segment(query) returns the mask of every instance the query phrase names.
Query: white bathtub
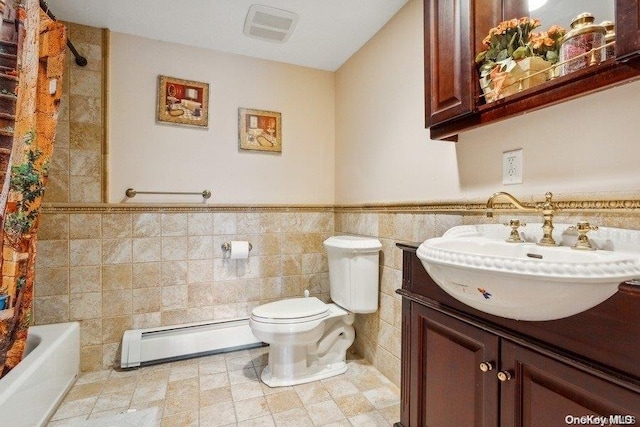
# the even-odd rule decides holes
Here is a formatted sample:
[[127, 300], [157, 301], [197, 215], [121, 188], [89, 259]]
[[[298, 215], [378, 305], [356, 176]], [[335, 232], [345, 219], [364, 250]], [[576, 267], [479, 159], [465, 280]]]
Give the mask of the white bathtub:
[[0, 410], [1, 424], [14, 427], [32, 427], [45, 425], [77, 378], [80, 364], [79, 333], [79, 324], [75, 322], [34, 326], [29, 329], [26, 347], [26, 356], [19, 364], [0, 380]]

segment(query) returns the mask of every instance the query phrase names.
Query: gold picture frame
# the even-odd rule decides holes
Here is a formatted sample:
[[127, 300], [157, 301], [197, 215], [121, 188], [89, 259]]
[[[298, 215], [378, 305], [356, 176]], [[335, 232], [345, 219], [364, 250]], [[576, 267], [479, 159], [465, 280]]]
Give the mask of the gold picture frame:
[[208, 106], [209, 98], [209, 84], [159, 75], [158, 83], [157, 121], [167, 123], [208, 128], [208, 122], [209, 110]]
[[282, 128], [281, 113], [277, 112], [260, 110], [245, 108], [239, 108], [238, 114], [239, 126], [239, 149], [246, 150], [262, 151], [282, 153]]

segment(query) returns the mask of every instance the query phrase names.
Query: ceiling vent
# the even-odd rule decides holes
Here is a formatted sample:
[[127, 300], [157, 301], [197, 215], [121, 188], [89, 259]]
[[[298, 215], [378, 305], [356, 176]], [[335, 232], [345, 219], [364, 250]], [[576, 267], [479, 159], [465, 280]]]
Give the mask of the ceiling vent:
[[294, 30], [298, 20], [298, 15], [288, 11], [261, 5], [252, 5], [249, 9], [245, 20], [244, 29], [244, 34], [249, 37], [272, 42], [284, 43], [288, 40]]

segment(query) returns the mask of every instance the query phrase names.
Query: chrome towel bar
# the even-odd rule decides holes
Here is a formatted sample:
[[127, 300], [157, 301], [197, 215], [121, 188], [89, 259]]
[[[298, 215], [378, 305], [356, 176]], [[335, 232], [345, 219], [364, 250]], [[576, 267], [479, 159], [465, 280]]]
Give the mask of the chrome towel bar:
[[204, 199], [208, 199], [211, 197], [211, 193], [208, 189], [201, 192], [171, 192], [149, 191], [138, 191], [131, 188], [128, 188], [125, 193], [128, 198], [132, 198], [139, 194], [153, 194], [176, 195], [201, 195]]

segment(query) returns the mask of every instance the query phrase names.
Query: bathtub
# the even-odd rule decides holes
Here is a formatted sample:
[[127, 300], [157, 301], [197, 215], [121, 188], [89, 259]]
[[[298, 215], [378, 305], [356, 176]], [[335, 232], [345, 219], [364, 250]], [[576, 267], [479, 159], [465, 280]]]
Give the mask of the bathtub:
[[26, 356], [19, 364], [0, 380], [0, 417], [2, 425], [32, 427], [45, 425], [77, 378], [80, 364], [79, 337], [79, 324], [76, 322], [30, 326], [25, 350]]

